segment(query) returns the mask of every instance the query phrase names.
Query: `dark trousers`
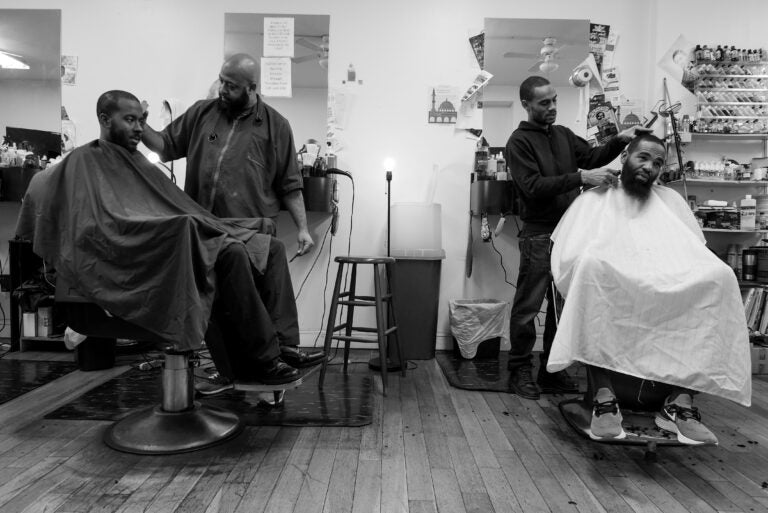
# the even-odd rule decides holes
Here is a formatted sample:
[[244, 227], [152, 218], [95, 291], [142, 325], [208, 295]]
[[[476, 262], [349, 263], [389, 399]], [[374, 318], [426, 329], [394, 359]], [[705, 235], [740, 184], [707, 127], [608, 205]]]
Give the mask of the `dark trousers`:
[[[546, 296], [548, 302], [543, 339], [543, 351], [540, 356], [542, 368], [546, 366], [557, 326], [555, 314], [555, 301], [553, 297], [550, 261], [550, 234], [538, 234], [533, 236], [521, 237], [519, 242], [520, 254], [520, 265], [516, 291], [510, 317], [510, 347], [508, 365], [510, 369], [532, 364], [532, 350], [536, 341], [536, 318]], [[558, 292], [557, 300], [561, 305], [562, 299]]]
[[297, 310], [284, 245], [274, 238], [270, 244], [267, 266], [263, 274], [253, 270], [245, 246], [241, 242], [232, 241], [220, 251], [215, 266], [217, 288], [211, 318], [206, 336], [206, 344], [220, 374], [235, 379], [252, 379], [256, 374], [256, 367], [270, 362], [280, 354], [279, 345], [298, 345], [299, 337]]

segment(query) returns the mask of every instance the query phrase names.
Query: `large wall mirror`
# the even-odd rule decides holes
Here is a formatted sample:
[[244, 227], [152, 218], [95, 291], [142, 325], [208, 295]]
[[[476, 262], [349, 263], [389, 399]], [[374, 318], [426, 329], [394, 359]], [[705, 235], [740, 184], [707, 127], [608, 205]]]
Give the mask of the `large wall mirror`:
[[30, 149], [41, 156], [60, 152], [61, 110], [60, 10], [2, 9], [0, 13], [0, 114], [0, 134], [15, 143], [29, 145]]
[[224, 58], [240, 52], [247, 53], [258, 59], [263, 56], [264, 40], [264, 18], [293, 18], [294, 30], [294, 55], [291, 66], [292, 96], [288, 98], [266, 97], [265, 101], [288, 119], [293, 130], [295, 142], [298, 150], [307, 139], [314, 139], [323, 143], [325, 139], [327, 130], [328, 66], [329, 49], [329, 15], [225, 13], [225, 37]]
[[548, 78], [558, 90], [558, 123], [577, 129], [574, 124], [579, 106], [578, 90], [570, 85], [568, 80], [574, 70], [589, 54], [589, 20], [555, 19], [520, 19], [486, 18], [484, 24], [485, 42], [484, 69], [495, 75], [483, 91], [483, 134], [492, 146], [504, 146], [510, 134], [527, 115], [519, 104], [519, 84], [529, 75], [539, 75]]

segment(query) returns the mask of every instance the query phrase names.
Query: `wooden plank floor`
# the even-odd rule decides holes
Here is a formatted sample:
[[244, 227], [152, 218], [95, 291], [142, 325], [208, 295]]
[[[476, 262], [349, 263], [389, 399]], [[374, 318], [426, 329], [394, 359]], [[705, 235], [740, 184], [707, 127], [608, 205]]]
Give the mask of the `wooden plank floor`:
[[[190, 512], [213, 513], [236, 512], [481, 512], [768, 512], [768, 378], [754, 378], [753, 406], [747, 409], [716, 398], [700, 397], [697, 401], [706, 422], [720, 436], [720, 446], [703, 448], [659, 448], [657, 461], [646, 461], [644, 447], [597, 444], [577, 436], [563, 421], [553, 396], [530, 402], [505, 393], [473, 392], [450, 388], [434, 360], [417, 361], [405, 378], [390, 373], [388, 397], [382, 397], [380, 378], [376, 375], [374, 423], [364, 427], [249, 427], [236, 440], [204, 451], [172, 456], [139, 456], [109, 450], [100, 440], [107, 422], [44, 420], [43, 415], [120, 372], [121, 368], [87, 373], [76, 371], [0, 407], [0, 512]], [[367, 372], [368, 351], [357, 351], [350, 372]], [[6, 358], [51, 359], [51, 353], [8, 354]], [[69, 353], [56, 353], [56, 358], [72, 358]]]

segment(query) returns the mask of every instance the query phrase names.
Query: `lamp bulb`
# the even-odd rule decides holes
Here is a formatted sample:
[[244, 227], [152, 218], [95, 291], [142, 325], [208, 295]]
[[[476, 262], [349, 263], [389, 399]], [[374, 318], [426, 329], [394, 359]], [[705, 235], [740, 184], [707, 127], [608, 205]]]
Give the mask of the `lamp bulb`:
[[153, 152], [149, 152], [146, 156], [148, 161], [153, 164], [157, 164], [160, 160], [160, 159], [157, 153]]
[[396, 163], [394, 159], [390, 157], [388, 157], [384, 160], [383, 165], [385, 171], [390, 171], [394, 170]]

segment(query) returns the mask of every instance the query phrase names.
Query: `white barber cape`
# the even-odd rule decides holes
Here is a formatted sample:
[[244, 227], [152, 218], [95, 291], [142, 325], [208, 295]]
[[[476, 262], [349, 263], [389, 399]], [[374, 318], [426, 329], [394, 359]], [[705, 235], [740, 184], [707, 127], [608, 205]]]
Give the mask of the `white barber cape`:
[[648, 200], [644, 205], [618, 188], [597, 188], [582, 194], [564, 215], [552, 236], [551, 268], [556, 286], [566, 299], [547, 366], [549, 372], [561, 370], [577, 361], [641, 378], [675, 385], [726, 398], [747, 406], [751, 404], [751, 368], [748, 329], [740, 291], [734, 272], [706, 247], [702, 232], [688, 206], [678, 193], [666, 187], [655, 185]]

